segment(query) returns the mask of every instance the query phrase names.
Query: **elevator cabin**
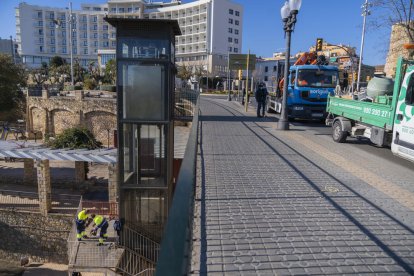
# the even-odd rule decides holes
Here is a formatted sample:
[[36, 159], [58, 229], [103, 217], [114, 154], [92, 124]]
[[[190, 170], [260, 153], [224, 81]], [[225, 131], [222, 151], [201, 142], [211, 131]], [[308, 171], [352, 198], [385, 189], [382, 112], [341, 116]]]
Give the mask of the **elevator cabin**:
[[120, 216], [126, 225], [151, 236], [156, 239], [160, 239], [172, 197], [174, 138], [173, 112], [174, 106], [175, 68], [175, 36], [181, 34], [177, 21], [173, 20], [163, 20], [115, 18], [104, 19], [117, 29], [116, 61], [117, 69], [117, 92], [118, 100], [117, 107], [119, 152], [118, 154], [120, 193]]

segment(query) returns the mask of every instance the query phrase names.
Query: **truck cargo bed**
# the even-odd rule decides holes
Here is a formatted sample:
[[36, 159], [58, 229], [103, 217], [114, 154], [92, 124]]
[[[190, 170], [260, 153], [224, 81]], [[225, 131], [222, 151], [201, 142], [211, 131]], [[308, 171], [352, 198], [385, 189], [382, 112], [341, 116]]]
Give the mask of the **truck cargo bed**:
[[328, 112], [336, 116], [341, 116], [352, 120], [386, 129], [391, 130], [393, 125], [394, 115], [394, 108], [390, 105], [374, 103], [336, 97], [329, 97], [327, 108], [327, 112]]

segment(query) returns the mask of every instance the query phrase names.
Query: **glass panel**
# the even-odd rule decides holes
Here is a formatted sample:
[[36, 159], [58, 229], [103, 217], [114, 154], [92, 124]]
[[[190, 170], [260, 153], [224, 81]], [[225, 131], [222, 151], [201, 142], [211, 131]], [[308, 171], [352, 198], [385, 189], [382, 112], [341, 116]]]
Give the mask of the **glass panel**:
[[123, 138], [124, 146], [123, 162], [124, 166], [124, 181], [123, 186], [152, 188], [155, 187], [167, 187], [166, 176], [166, 141], [165, 130], [166, 126], [162, 125], [151, 125], [129, 124], [124, 124]]
[[157, 120], [159, 121], [166, 120], [165, 103], [166, 96], [165, 93], [165, 70], [163, 65], [149, 65], [129, 64], [125, 62], [119, 62], [123, 90], [123, 118], [127, 119], [144, 120], [148, 121]]
[[167, 214], [167, 206], [166, 191], [158, 190], [126, 189], [128, 190], [124, 190], [123, 209], [127, 223], [131, 223], [140, 227], [154, 234], [162, 234], [160, 233], [155, 233], [152, 231], [158, 232], [161, 230]]
[[118, 41], [118, 45], [121, 50], [118, 54], [120, 58], [139, 58], [158, 59], [162, 59], [166, 60], [170, 58], [169, 47], [169, 40], [164, 40], [156, 39], [158, 40], [144, 39], [135, 39], [119, 38]]

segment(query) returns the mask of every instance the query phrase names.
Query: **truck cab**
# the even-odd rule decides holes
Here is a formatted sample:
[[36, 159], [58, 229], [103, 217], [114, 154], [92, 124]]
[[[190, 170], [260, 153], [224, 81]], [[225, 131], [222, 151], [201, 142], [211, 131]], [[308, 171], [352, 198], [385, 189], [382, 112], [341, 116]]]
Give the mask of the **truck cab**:
[[[317, 119], [322, 120], [327, 116], [326, 107], [328, 96], [335, 94], [335, 89], [339, 83], [339, 74], [337, 66], [321, 65], [295, 65], [290, 67], [290, 72], [288, 80], [288, 92], [287, 103], [288, 117], [291, 119], [299, 118], [300, 119]], [[282, 107], [282, 93], [270, 93], [268, 98], [267, 105], [268, 112], [272, 110], [277, 113], [281, 113]], [[284, 86], [284, 80], [282, 82], [280, 86]], [[279, 87], [279, 91], [281, 91], [283, 87]]]
[[293, 66], [290, 69], [287, 103], [288, 109], [288, 118], [315, 119], [322, 119], [327, 116], [326, 109], [326, 104], [329, 95], [334, 95], [336, 86], [339, 85], [339, 77], [338, 68], [334, 66], [303, 65]]
[[396, 155], [409, 160], [414, 161], [414, 67], [412, 64], [407, 70], [397, 99], [393, 131], [393, 136], [391, 146], [392, 152]]

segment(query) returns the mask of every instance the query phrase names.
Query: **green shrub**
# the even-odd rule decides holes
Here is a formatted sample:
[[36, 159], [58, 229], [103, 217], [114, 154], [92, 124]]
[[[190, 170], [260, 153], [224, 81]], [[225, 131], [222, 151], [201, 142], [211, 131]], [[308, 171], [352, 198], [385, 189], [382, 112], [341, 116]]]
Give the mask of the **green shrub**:
[[86, 128], [81, 126], [65, 129], [62, 133], [56, 136], [54, 140], [49, 140], [49, 145], [51, 148], [58, 149], [63, 148], [80, 149], [84, 148], [91, 149], [96, 149], [101, 147], [102, 143], [96, 140], [93, 134]]
[[82, 86], [78, 85], [68, 85], [64, 86], [64, 91], [69, 91], [78, 90], [82, 90]]
[[86, 78], [83, 83], [83, 89], [88, 90], [92, 90], [96, 88], [97, 84], [95, 80], [91, 78]]
[[115, 92], [116, 92], [116, 86], [114, 85], [100, 85], [100, 90], [104, 91]]

